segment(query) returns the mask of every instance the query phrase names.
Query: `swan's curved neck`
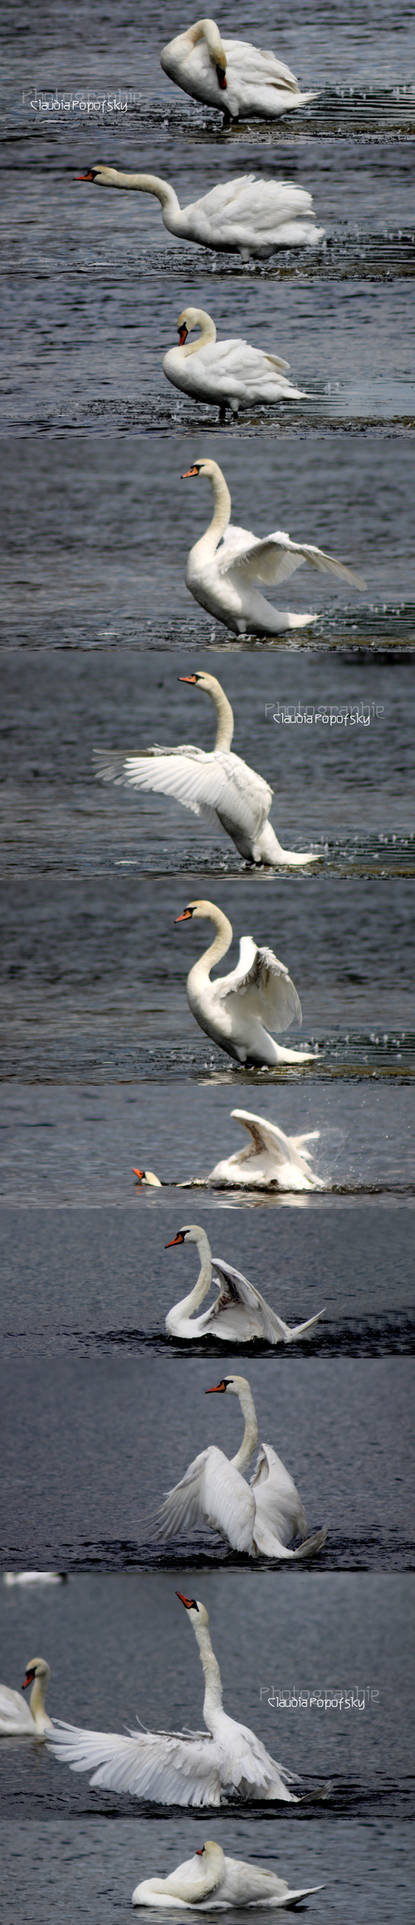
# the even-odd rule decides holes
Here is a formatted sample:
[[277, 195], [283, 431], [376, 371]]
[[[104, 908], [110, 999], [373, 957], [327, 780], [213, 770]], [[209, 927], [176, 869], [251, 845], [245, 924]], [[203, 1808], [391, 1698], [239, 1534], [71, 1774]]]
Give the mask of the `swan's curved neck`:
[[191, 1292], [175, 1306], [173, 1314], [177, 1316], [190, 1316], [201, 1304], [208, 1292], [211, 1284], [212, 1274], [212, 1264], [210, 1246], [206, 1233], [202, 1230], [197, 1240], [197, 1245], [201, 1260], [201, 1264], [197, 1280]]
[[164, 211], [168, 212], [171, 217], [180, 216], [180, 205], [174, 189], [171, 185], [163, 179], [150, 174], [128, 173], [116, 170], [116, 179], [113, 184], [120, 188], [138, 190], [152, 193], [159, 201]]
[[230, 749], [234, 731], [234, 719], [232, 707], [221, 685], [218, 681], [215, 687], [211, 688], [209, 692], [215, 707], [217, 719], [217, 728], [215, 744], [215, 749]]
[[45, 1694], [48, 1680], [46, 1676], [36, 1676], [34, 1680], [30, 1695], [30, 1708], [35, 1724], [43, 1724], [45, 1717]]
[[187, 37], [191, 45], [196, 46], [203, 38], [214, 63], [219, 60], [226, 64], [223, 44], [217, 24], [211, 17], [205, 17], [193, 25], [188, 31]]
[[210, 912], [210, 919], [216, 924], [217, 934], [213, 941], [203, 953], [190, 973], [194, 979], [198, 972], [204, 978], [209, 977], [212, 969], [226, 954], [231, 944], [233, 936], [232, 926], [227, 916], [219, 909], [215, 907], [215, 914]]
[[238, 1389], [238, 1397], [245, 1421], [243, 1437], [239, 1450], [231, 1461], [236, 1469], [242, 1473], [248, 1466], [255, 1451], [258, 1443], [258, 1428], [254, 1401], [250, 1388], [248, 1384]]
[[193, 354], [197, 353], [200, 349], [209, 343], [215, 343], [217, 332], [213, 319], [207, 312], [200, 310], [198, 314], [197, 326], [199, 331], [195, 340], [189, 340], [185, 342], [181, 351], [183, 358], [188, 358]]
[[212, 483], [214, 498], [214, 511], [212, 519], [202, 539], [210, 551], [215, 552], [219, 543], [227, 529], [231, 513], [231, 497], [226, 481], [221, 469], [217, 466], [209, 477]]
[[217, 1714], [222, 1708], [223, 1697], [221, 1677], [218, 1663], [214, 1654], [208, 1627], [202, 1624], [198, 1624], [197, 1619], [193, 1626], [199, 1649], [205, 1682], [205, 1690], [203, 1708], [203, 1715], [207, 1727], [214, 1736]]

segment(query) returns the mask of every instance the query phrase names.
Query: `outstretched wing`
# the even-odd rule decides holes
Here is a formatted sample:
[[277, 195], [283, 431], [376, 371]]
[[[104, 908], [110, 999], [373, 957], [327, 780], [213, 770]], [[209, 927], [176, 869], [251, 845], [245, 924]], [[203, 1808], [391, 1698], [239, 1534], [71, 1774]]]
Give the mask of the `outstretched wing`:
[[286, 967], [269, 948], [258, 948], [249, 936], [241, 939], [239, 961], [235, 968], [224, 980], [222, 986], [217, 985], [221, 1000], [229, 1006], [234, 996], [238, 1002], [243, 998], [244, 1013], [259, 1017], [273, 1030], [285, 1030], [295, 1021], [301, 1023], [302, 1015], [300, 999]]
[[262, 540], [251, 540], [245, 551], [241, 545], [226, 559], [226, 550], [222, 570], [227, 574], [231, 569], [236, 578], [237, 573], [244, 580], [258, 581], [266, 585], [276, 584], [289, 579], [301, 565], [307, 562], [321, 573], [326, 573], [360, 588], [365, 588], [364, 579], [358, 573], [312, 544], [301, 544], [293, 542], [285, 531], [277, 531]]
[[212, 821], [232, 818], [249, 833], [260, 827], [271, 806], [272, 790], [262, 777], [252, 770], [231, 750], [204, 751], [190, 745], [171, 750], [157, 747], [139, 756], [127, 756], [117, 752], [107, 755], [95, 751], [95, 773], [99, 779], [144, 792], [158, 792], [170, 796], [197, 815], [203, 815]]
[[220, 1804], [220, 1779], [214, 1743], [208, 1738], [133, 1732], [123, 1735], [93, 1732], [60, 1722], [53, 1725], [53, 1736], [47, 1745], [59, 1761], [80, 1772], [92, 1773], [90, 1785], [166, 1804], [203, 1806]]
[[249, 1552], [252, 1546], [252, 1531], [255, 1512], [255, 1503], [248, 1485], [225, 1454], [211, 1445], [192, 1462], [180, 1483], [167, 1494], [159, 1513], [157, 1523], [157, 1535], [179, 1536], [194, 1527], [207, 1525], [219, 1531], [235, 1549]]
[[220, 1292], [210, 1314], [214, 1333], [214, 1327], [216, 1319], [224, 1323], [229, 1336], [234, 1335], [236, 1342], [241, 1335], [259, 1336], [273, 1344], [284, 1339], [285, 1327], [270, 1308], [261, 1294], [249, 1280], [235, 1268], [222, 1260], [212, 1258], [213, 1278], [220, 1282]]

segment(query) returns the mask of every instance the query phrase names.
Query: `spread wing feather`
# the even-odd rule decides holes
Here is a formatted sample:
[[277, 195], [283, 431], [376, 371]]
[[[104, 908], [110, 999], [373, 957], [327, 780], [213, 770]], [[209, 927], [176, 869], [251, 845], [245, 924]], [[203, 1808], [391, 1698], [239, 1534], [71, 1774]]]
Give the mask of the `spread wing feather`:
[[211, 1445], [192, 1462], [179, 1484], [168, 1492], [158, 1514], [156, 1529], [158, 1535], [180, 1536], [195, 1527], [202, 1527], [207, 1524], [224, 1535], [234, 1548], [242, 1551], [251, 1549], [255, 1503], [248, 1485], [222, 1451]]
[[273, 1448], [266, 1444], [262, 1444], [255, 1469], [250, 1482], [255, 1495], [256, 1518], [272, 1532], [280, 1541], [286, 1547], [296, 1535], [304, 1537], [307, 1529], [304, 1509], [293, 1479]]
[[213, 1277], [220, 1282], [220, 1291], [211, 1313], [212, 1321], [229, 1313], [231, 1322], [233, 1310], [235, 1317], [235, 1337], [238, 1338], [238, 1310], [244, 1312], [250, 1317], [252, 1324], [252, 1335], [259, 1335], [271, 1343], [283, 1339], [285, 1327], [270, 1308], [261, 1294], [249, 1280], [235, 1268], [222, 1260], [212, 1258]]
[[55, 1724], [49, 1748], [58, 1759], [76, 1771], [91, 1773], [90, 1783], [95, 1786], [127, 1793], [139, 1798], [181, 1805], [218, 1805], [220, 1801], [220, 1780], [213, 1741], [208, 1738], [133, 1732], [121, 1735], [88, 1731], [60, 1722]]
[[319, 572], [329, 574], [360, 588], [364, 588], [365, 584], [363, 577], [336, 558], [331, 557], [314, 545], [294, 543], [285, 531], [277, 531], [262, 540], [251, 540], [244, 553], [242, 546], [232, 554], [231, 549], [225, 554], [223, 566], [226, 573], [231, 566], [233, 572], [241, 572], [244, 579], [257, 580], [268, 585], [286, 580], [304, 563], [308, 563]]
[[244, 1000], [244, 1015], [251, 1006], [253, 1016], [259, 1016], [271, 1028], [285, 1030], [295, 1021], [301, 1023], [302, 1015], [300, 999], [286, 967], [268, 948], [258, 948], [249, 936], [241, 939], [239, 962], [223, 981], [220, 991], [221, 1000], [230, 1003], [233, 997]]
[[272, 791], [269, 785], [230, 750], [204, 751], [190, 745], [172, 749], [154, 748], [138, 756], [114, 752], [107, 756], [99, 752], [95, 752], [95, 773], [99, 779], [144, 792], [158, 792], [170, 796], [197, 815], [202, 814], [212, 820], [226, 813], [228, 820], [233, 810], [238, 823], [247, 828], [260, 827], [269, 812], [272, 800]]

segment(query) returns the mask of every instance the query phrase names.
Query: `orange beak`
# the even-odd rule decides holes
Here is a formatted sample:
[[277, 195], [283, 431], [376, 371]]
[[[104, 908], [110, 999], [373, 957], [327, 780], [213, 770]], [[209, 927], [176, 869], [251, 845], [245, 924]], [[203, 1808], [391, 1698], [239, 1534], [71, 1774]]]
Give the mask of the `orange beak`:
[[88, 170], [82, 175], [75, 178], [79, 182], [87, 182], [93, 180], [93, 175], [92, 170]]
[[213, 1394], [217, 1392], [222, 1392], [224, 1388], [222, 1380], [220, 1383], [214, 1386], [208, 1388], [205, 1392], [205, 1394]]
[[185, 911], [180, 914], [176, 919], [175, 917], [175, 923], [178, 923], [182, 921], [187, 919], [191, 919], [192, 913], [190, 909], [185, 909]]
[[33, 1674], [29, 1673], [26, 1673], [23, 1682], [21, 1689], [25, 1690], [30, 1684], [32, 1682]]
[[134, 1168], [133, 1171], [134, 1175], [140, 1180], [142, 1180], [144, 1176], [144, 1171], [139, 1169]]
[[197, 677], [196, 674], [191, 674], [193, 675], [182, 676], [178, 678], [180, 682], [187, 683], [193, 685], [195, 685], [197, 681]]
[[179, 344], [184, 345], [186, 341], [188, 333], [188, 330], [185, 324], [182, 324], [179, 330]]
[[195, 1855], [196, 1855], [200, 1856], [205, 1854], [204, 1853], [205, 1847], [204, 1846], [201, 1848], [197, 1848], [196, 1851]]
[[182, 1233], [177, 1233], [177, 1235], [172, 1239], [164, 1246], [166, 1249], [182, 1243], [184, 1240]]
[[180, 1593], [177, 1590], [176, 1595], [186, 1608], [192, 1608], [192, 1600], [189, 1600], [185, 1595]]
[[190, 470], [184, 472], [181, 477], [182, 479], [196, 477], [198, 476], [198, 469], [196, 465], [188, 469]]

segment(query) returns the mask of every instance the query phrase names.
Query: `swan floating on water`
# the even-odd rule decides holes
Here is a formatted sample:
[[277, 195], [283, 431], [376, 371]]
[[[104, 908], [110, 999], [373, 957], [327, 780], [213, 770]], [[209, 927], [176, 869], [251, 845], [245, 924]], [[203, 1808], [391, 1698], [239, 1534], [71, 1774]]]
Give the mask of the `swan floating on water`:
[[253, 1905], [263, 1907], [294, 1908], [324, 1886], [291, 1890], [286, 1881], [273, 1872], [250, 1863], [225, 1856], [222, 1846], [208, 1839], [190, 1860], [184, 1862], [165, 1878], [155, 1875], [142, 1881], [133, 1892], [132, 1905], [155, 1906], [159, 1909], [195, 1908], [199, 1911], [228, 1909], [236, 1906], [241, 1908]]
[[[275, 1314], [261, 1294], [246, 1277], [231, 1265], [213, 1256], [205, 1229], [200, 1225], [193, 1224], [182, 1227], [165, 1247], [187, 1244], [196, 1244], [200, 1259], [200, 1271], [192, 1291], [169, 1311], [165, 1320], [166, 1331], [169, 1336], [192, 1341], [208, 1335], [227, 1343], [249, 1343], [259, 1339], [274, 1346], [310, 1337], [324, 1311], [319, 1312], [305, 1322], [291, 1327]], [[210, 1289], [212, 1280], [219, 1285], [215, 1302], [200, 1317], [193, 1314], [200, 1306]]]
[[247, 862], [259, 865], [300, 867], [319, 860], [321, 852], [294, 852], [283, 848], [268, 820], [274, 794], [269, 784], [245, 763], [232, 749], [234, 718], [231, 705], [221, 684], [215, 676], [206, 671], [179, 677], [180, 682], [194, 686], [208, 694], [216, 711], [217, 729], [214, 750], [206, 751], [190, 744], [165, 749], [157, 746], [137, 755], [126, 755], [121, 752], [95, 752], [95, 773], [99, 779], [144, 792], [164, 793], [230, 836], [240, 854]]
[[[168, 1491], [158, 1513], [156, 1529], [158, 1537], [179, 1538], [193, 1529], [206, 1525], [225, 1539], [232, 1549], [255, 1557], [259, 1554], [274, 1560], [298, 1560], [314, 1556], [323, 1548], [328, 1533], [324, 1527], [308, 1537], [304, 1508], [293, 1479], [271, 1445], [263, 1442], [248, 1485], [244, 1476], [258, 1447], [258, 1427], [254, 1402], [248, 1379], [234, 1374], [219, 1381], [206, 1394], [228, 1393], [238, 1398], [244, 1419], [244, 1433], [238, 1452], [231, 1460], [216, 1446], [209, 1446], [191, 1462], [179, 1483]], [[292, 1549], [292, 1542], [299, 1535], [301, 1544]]]
[[276, 1762], [251, 1730], [227, 1715], [224, 1710], [221, 1676], [210, 1638], [208, 1612], [202, 1602], [176, 1593], [186, 1610], [198, 1644], [205, 1684], [203, 1711], [206, 1733], [184, 1734], [135, 1730], [122, 1735], [89, 1731], [59, 1722], [55, 1723], [49, 1748], [59, 1760], [77, 1771], [92, 1772], [91, 1785], [170, 1805], [219, 1806], [226, 1791], [237, 1793], [241, 1799], [269, 1801], [299, 1802], [291, 1787], [296, 1777]]
[[27, 1585], [32, 1586], [38, 1584], [43, 1585], [52, 1585], [61, 1584], [67, 1582], [67, 1574], [60, 1573], [49, 1571], [45, 1572], [37, 1571], [26, 1571], [22, 1572], [3, 1572], [3, 1582], [6, 1586], [11, 1587], [17, 1585]]
[[154, 195], [160, 202], [163, 222], [169, 233], [215, 250], [239, 253], [244, 262], [256, 256], [266, 257], [278, 247], [316, 246], [323, 238], [325, 230], [316, 226], [311, 193], [286, 180], [257, 179], [253, 174], [237, 177], [225, 183], [218, 184], [206, 194], [183, 209], [172, 185], [162, 178], [146, 173], [130, 173], [99, 163], [77, 178], [81, 181], [108, 188], [143, 191]]
[[44, 1659], [37, 1657], [27, 1664], [22, 1690], [32, 1687], [30, 1694], [30, 1704], [26, 1704], [19, 1692], [4, 1685], [0, 1685], [0, 1736], [28, 1737], [33, 1740], [42, 1741], [53, 1728], [51, 1720], [45, 1710], [45, 1697], [51, 1669]]
[[286, 532], [277, 531], [262, 539], [231, 524], [231, 496], [223, 473], [217, 461], [201, 457], [183, 474], [182, 479], [203, 477], [211, 481], [214, 497], [214, 513], [206, 532], [189, 551], [186, 570], [186, 585], [196, 600], [213, 615], [240, 637], [249, 633], [276, 634], [287, 629], [306, 627], [318, 619], [316, 614], [297, 614], [275, 609], [260, 592], [255, 583], [271, 585], [285, 581], [306, 562], [320, 573], [326, 573], [361, 589], [365, 587], [364, 579], [348, 566], [314, 545], [294, 542]]
[[233, 940], [233, 929], [228, 917], [214, 904], [205, 899], [195, 899], [176, 919], [177, 923], [192, 919], [207, 919], [213, 922], [217, 932], [216, 937], [191, 969], [187, 978], [187, 996], [190, 1009], [201, 1029], [240, 1064], [259, 1066], [287, 1063], [303, 1064], [315, 1060], [316, 1052], [290, 1050], [276, 1043], [265, 1025], [278, 1031], [288, 1028], [294, 1021], [302, 1022], [301, 1002], [287, 969], [269, 948], [257, 947], [250, 936], [241, 938], [239, 961], [228, 975], [211, 980], [211, 970], [226, 954]]
[[[233, 1109], [230, 1114], [249, 1133], [249, 1145], [218, 1162], [206, 1178], [191, 1178], [171, 1186], [179, 1189], [200, 1188], [242, 1188], [271, 1192], [280, 1190], [297, 1192], [323, 1190], [326, 1186], [313, 1170], [311, 1162], [312, 1153], [307, 1145], [319, 1139], [320, 1132], [316, 1130], [295, 1136], [288, 1136], [276, 1125], [257, 1115], [240, 1109]], [[158, 1189], [169, 1183], [150, 1170], [135, 1168], [134, 1174], [139, 1184]]]
[[[242, 338], [233, 338], [217, 341], [215, 322], [205, 310], [189, 306], [182, 311], [178, 318], [179, 345], [167, 351], [163, 359], [163, 370], [168, 380], [180, 390], [198, 401], [218, 403], [220, 423], [224, 423], [227, 407], [236, 414], [241, 407], [307, 398], [305, 392], [295, 387], [286, 377], [289, 364], [273, 352], [266, 352], [252, 346]], [[196, 327], [199, 331], [197, 339], [191, 343], [187, 337]]]
[[228, 123], [239, 118], [277, 118], [296, 107], [303, 106], [317, 97], [315, 91], [302, 93], [296, 78], [289, 68], [272, 53], [242, 40], [222, 36], [215, 21], [209, 17], [197, 22], [166, 45], [161, 54], [161, 65], [166, 74], [188, 94], [220, 110]]

